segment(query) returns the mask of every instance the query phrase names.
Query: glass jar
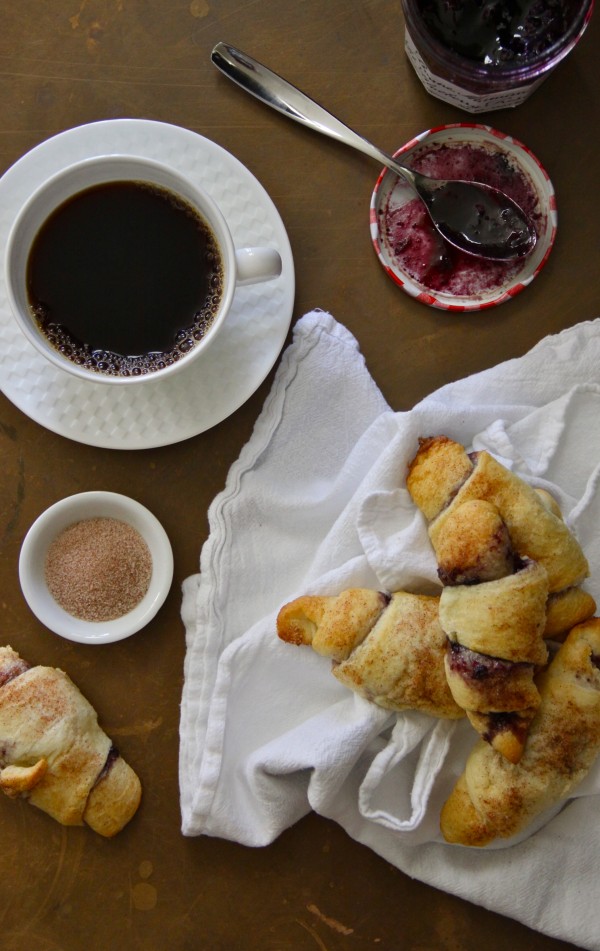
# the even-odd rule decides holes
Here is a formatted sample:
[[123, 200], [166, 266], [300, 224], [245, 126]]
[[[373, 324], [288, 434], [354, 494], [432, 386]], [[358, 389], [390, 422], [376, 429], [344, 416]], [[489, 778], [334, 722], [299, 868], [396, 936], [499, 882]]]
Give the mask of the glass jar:
[[[481, 58], [473, 58], [455, 50], [435, 34], [428, 24], [424, 12], [436, 7], [436, 0], [402, 0], [405, 23], [405, 49], [408, 57], [425, 88], [431, 95], [457, 106], [471, 113], [475, 113], [516, 106], [523, 103], [579, 41], [592, 15], [594, 0], [579, 2], [564, 0], [563, 9], [568, 21], [567, 29], [556, 40], [550, 40], [548, 47], [530, 56], [519, 54], [509, 60], [488, 64]], [[443, 0], [437, 0], [438, 7], [448, 8], [449, 4]], [[472, 6], [481, 9], [481, 3]]]

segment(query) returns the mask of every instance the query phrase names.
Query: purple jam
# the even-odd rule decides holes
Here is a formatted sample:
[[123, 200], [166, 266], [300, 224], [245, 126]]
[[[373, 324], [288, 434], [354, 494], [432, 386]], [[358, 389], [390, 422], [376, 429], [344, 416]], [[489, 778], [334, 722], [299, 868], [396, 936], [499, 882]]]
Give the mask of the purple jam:
[[481, 654], [453, 641], [448, 641], [448, 660], [452, 673], [459, 674], [466, 681], [479, 681], [497, 678], [504, 680], [512, 674], [532, 665], [521, 661], [503, 660], [499, 657], [492, 657], [488, 654]]
[[509, 731], [523, 742], [527, 734], [528, 721], [521, 718], [517, 713], [507, 712], [492, 712], [487, 714], [488, 722], [488, 729], [481, 737], [490, 744], [498, 734]]
[[96, 780], [94, 785], [98, 785], [109, 773], [113, 765], [120, 756], [119, 750], [112, 744], [109, 749], [105, 763]]
[[0, 687], [2, 687], [9, 683], [17, 677], [26, 672], [30, 669], [30, 665], [25, 660], [24, 662], [20, 657], [0, 668]]
[[[417, 282], [432, 291], [462, 297], [475, 296], [511, 284], [522, 269], [522, 261], [500, 262], [481, 259], [464, 253], [445, 242], [435, 229], [421, 200], [416, 198], [401, 206], [395, 203], [395, 187], [379, 211], [379, 229], [398, 267]], [[511, 161], [505, 152], [473, 144], [458, 142], [454, 144], [427, 143], [411, 154], [406, 164], [432, 178], [477, 181], [498, 188], [515, 201], [532, 220], [539, 230], [540, 213], [535, 189], [525, 174]]]
[[478, 681], [487, 680], [494, 677], [505, 678], [515, 666], [527, 666], [476, 652], [455, 642], [449, 643], [448, 657], [450, 669], [461, 676], [466, 680]]
[[450, 49], [462, 56], [488, 66], [500, 66], [538, 57], [564, 37], [578, 12], [579, 5], [572, 0], [476, 0], [420, 0], [419, 5], [424, 22], [434, 37]]

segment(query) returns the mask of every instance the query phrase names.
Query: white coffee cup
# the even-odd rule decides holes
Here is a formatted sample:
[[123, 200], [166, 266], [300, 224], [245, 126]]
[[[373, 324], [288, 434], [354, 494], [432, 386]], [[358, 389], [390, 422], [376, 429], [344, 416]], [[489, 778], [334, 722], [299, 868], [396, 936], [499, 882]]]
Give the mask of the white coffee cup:
[[[5, 260], [5, 279], [8, 298], [14, 318], [24, 335], [42, 356], [55, 365], [79, 378], [99, 383], [129, 385], [162, 378], [179, 372], [202, 354], [218, 334], [226, 321], [237, 286], [253, 284], [276, 279], [281, 273], [282, 264], [280, 255], [274, 248], [262, 247], [235, 248], [226, 220], [214, 200], [199, 187], [172, 168], [142, 157], [125, 155], [104, 155], [74, 163], [47, 180], [27, 199], [12, 225], [7, 242]], [[210, 229], [220, 252], [223, 276], [221, 293], [217, 311], [204, 335], [185, 353], [176, 354], [176, 359], [162, 367], [146, 369], [127, 375], [115, 375], [72, 360], [50, 342], [37, 321], [29, 296], [27, 281], [28, 260], [33, 243], [40, 230], [52, 213], [70, 199], [93, 186], [116, 182], [143, 182], [167, 191], [183, 200]]]

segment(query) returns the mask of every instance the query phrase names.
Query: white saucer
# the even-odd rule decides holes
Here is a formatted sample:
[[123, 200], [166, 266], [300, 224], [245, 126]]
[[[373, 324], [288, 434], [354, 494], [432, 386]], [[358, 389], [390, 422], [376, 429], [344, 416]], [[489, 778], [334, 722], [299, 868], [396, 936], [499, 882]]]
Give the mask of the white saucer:
[[[256, 391], [271, 370], [283, 346], [291, 323], [295, 289], [294, 265], [289, 240], [280, 217], [270, 197], [249, 170], [220, 146], [189, 130], [160, 122], [132, 119], [117, 119], [76, 127], [43, 142], [16, 162], [0, 179], [0, 388], [7, 398], [32, 419], [52, 431], [78, 442], [113, 449], [140, 449], [172, 444], [204, 432], [233, 413]], [[112, 151], [147, 156], [176, 168], [203, 187], [217, 201], [225, 215], [237, 246], [275, 246], [282, 258], [282, 275], [274, 281], [237, 289], [234, 302], [222, 332], [201, 357], [184, 372], [166, 380], [145, 382], [138, 388], [114, 387], [82, 381], [46, 362], [27, 341], [10, 314], [4, 279], [4, 250], [9, 229], [24, 198], [48, 176], [61, 170], [68, 163]]]

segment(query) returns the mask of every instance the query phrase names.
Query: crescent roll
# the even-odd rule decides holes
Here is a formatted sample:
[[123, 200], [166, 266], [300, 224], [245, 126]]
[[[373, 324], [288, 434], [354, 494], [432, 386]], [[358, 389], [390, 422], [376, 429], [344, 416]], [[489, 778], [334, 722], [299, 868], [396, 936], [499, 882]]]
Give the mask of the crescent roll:
[[136, 774], [122, 758], [98, 723], [96, 712], [65, 673], [55, 668], [28, 665], [10, 646], [0, 648], [0, 789], [11, 798], [23, 797], [64, 825], [87, 825], [103, 836], [112, 837], [123, 828], [137, 810], [141, 796], [141, 784]]
[[581, 547], [562, 519], [555, 501], [546, 493], [534, 489], [484, 451], [469, 454], [462, 445], [443, 435], [419, 439], [419, 449], [409, 466], [407, 487], [413, 500], [429, 522], [429, 534], [436, 556], [440, 537], [444, 533], [445, 525], [459, 506], [470, 500], [487, 500], [495, 505], [506, 526], [515, 552], [522, 558], [526, 557], [541, 564], [548, 574], [547, 637], [560, 638], [573, 626], [591, 616], [596, 608], [593, 598], [579, 587], [589, 573], [589, 566]]
[[419, 450], [410, 465], [406, 483], [410, 495], [429, 521], [429, 534], [438, 564], [438, 573], [443, 586], [440, 602], [440, 622], [450, 641], [445, 663], [448, 681], [455, 700], [464, 707], [471, 722], [480, 735], [514, 763], [522, 756], [527, 730], [540, 702], [534, 679], [538, 669], [546, 663], [548, 654], [543, 637], [562, 638], [570, 628], [594, 614], [596, 604], [579, 586], [589, 571], [582, 549], [561, 518], [559, 507], [548, 493], [536, 491], [485, 452], [468, 454], [463, 446], [443, 436], [419, 440]]
[[496, 507], [488, 501], [472, 500], [464, 503], [452, 512], [438, 538], [439, 575], [445, 583], [440, 598], [440, 623], [448, 638], [445, 666], [448, 682], [454, 698], [466, 711], [470, 721], [481, 736], [515, 763], [522, 753], [527, 730], [541, 699], [533, 679], [537, 669], [547, 663], [548, 651], [543, 637], [548, 593], [547, 571], [538, 563], [517, 557], [506, 527]]
[[454, 719], [464, 716], [463, 710], [456, 704], [449, 689], [444, 670], [446, 637], [438, 621], [438, 598], [401, 592], [390, 595], [368, 589], [349, 589], [336, 596], [306, 596], [298, 598], [282, 607], [277, 617], [277, 633], [281, 640], [296, 644], [310, 644], [316, 652], [333, 659], [333, 673], [340, 682], [370, 701], [384, 708], [397, 711], [415, 709], [437, 717]]
[[510, 838], [522, 831], [539, 815], [569, 797], [589, 771], [600, 750], [600, 618], [594, 617], [572, 629], [538, 682], [541, 698], [539, 709], [531, 725], [522, 758], [517, 764], [510, 763], [487, 743], [478, 741], [469, 756], [464, 771], [442, 809], [440, 825], [445, 841], [468, 846], [485, 846], [497, 838]]

